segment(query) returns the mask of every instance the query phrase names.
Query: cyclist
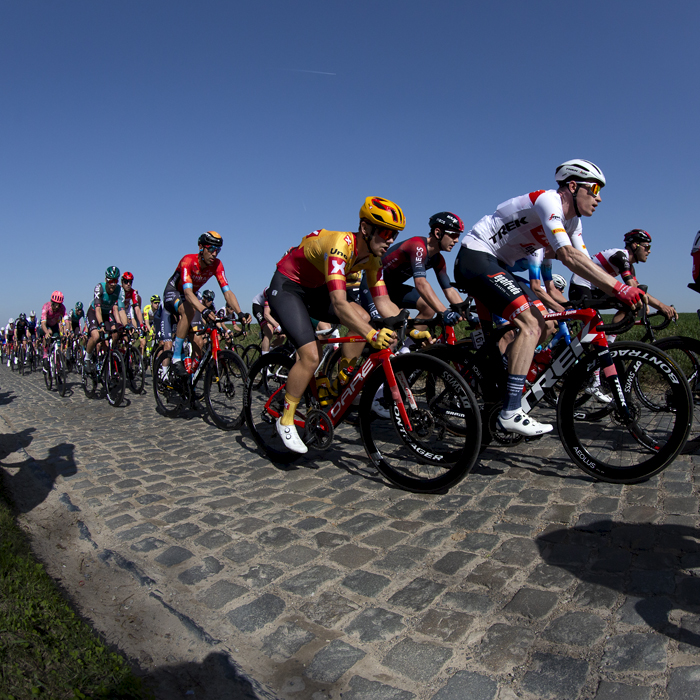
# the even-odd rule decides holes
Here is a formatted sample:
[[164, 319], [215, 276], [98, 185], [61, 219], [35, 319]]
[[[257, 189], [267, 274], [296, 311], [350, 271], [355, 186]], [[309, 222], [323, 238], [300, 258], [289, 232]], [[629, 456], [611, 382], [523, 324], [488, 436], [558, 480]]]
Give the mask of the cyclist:
[[[385, 317], [397, 315], [401, 311], [389, 298], [382, 277], [381, 259], [405, 224], [404, 214], [399, 206], [388, 200], [377, 197], [367, 197], [360, 210], [359, 232], [342, 232], [319, 229], [304, 237], [298, 247], [294, 248], [279, 261], [268, 291], [270, 310], [297, 349], [297, 360], [288, 375], [283, 413], [277, 421], [277, 431], [286, 447], [294, 452], [305, 453], [308, 449], [299, 436], [293, 422], [295, 411], [320, 362], [320, 345], [316, 338], [311, 318], [333, 323], [341, 323], [364, 337], [376, 350], [388, 347], [396, 336], [387, 327], [377, 331], [368, 323], [369, 314], [356, 304], [348, 301], [346, 293], [346, 275], [363, 268], [366, 272], [367, 282], [379, 312]], [[348, 374], [362, 351], [363, 343], [343, 347], [344, 356], [340, 369]]]
[[147, 361], [153, 351], [154, 345], [158, 332], [159, 326], [156, 325], [155, 319], [155, 315], [160, 306], [160, 296], [153, 294], [150, 298], [150, 303], [143, 308], [143, 318], [146, 328], [146, 343], [144, 356]]
[[[625, 249], [614, 248], [603, 250], [592, 258], [593, 262], [613, 277], [620, 276], [625, 284], [635, 287], [639, 287], [633, 264], [646, 262], [650, 253], [652, 238], [647, 231], [640, 229], [633, 229], [624, 235]], [[575, 300], [586, 298], [599, 298], [605, 295], [600, 289], [594, 289], [591, 283], [575, 273], [571, 278], [570, 289], [570, 299]], [[678, 315], [676, 310], [653, 297], [646, 292], [646, 298], [648, 304], [660, 311], [669, 319], [678, 320]], [[623, 316], [623, 312], [618, 312], [612, 322], [618, 322]]]
[[[174, 370], [182, 376], [187, 374], [182, 357], [183, 344], [196, 311], [200, 311], [205, 320], [214, 312], [197, 299], [196, 293], [211, 277], [215, 276], [221, 288], [228, 307], [237, 314], [240, 323], [250, 323], [250, 316], [242, 313], [236, 297], [230, 289], [225, 273], [223, 263], [218, 259], [223, 243], [222, 237], [216, 231], [207, 231], [198, 238], [199, 253], [187, 255], [182, 258], [166, 286], [163, 297], [164, 311], [177, 316], [176, 336], [172, 342]], [[166, 342], [171, 336], [170, 319], [168, 313], [163, 313], [163, 332]]]
[[140, 330], [141, 336], [139, 342], [141, 354], [143, 354], [146, 342], [145, 338], [146, 328], [141, 308], [141, 298], [137, 290], [133, 288], [134, 275], [126, 270], [121, 277], [121, 285], [124, 292], [124, 308], [127, 318], [127, 327], [131, 326], [136, 327]]
[[6, 350], [8, 358], [7, 365], [10, 368], [12, 361], [11, 359], [12, 351], [14, 348], [14, 335], [15, 323], [14, 318], [9, 318], [8, 323], [5, 328], [4, 335], [6, 343]]
[[[459, 304], [462, 300], [449, 278], [442, 252], [450, 252], [464, 231], [464, 225], [460, 217], [450, 212], [440, 212], [429, 218], [430, 231], [427, 238], [419, 236], [410, 238], [391, 247], [382, 259], [384, 281], [390, 298], [398, 307], [416, 309], [420, 318], [431, 319], [435, 313], [442, 313], [445, 322], [452, 326], [460, 320], [459, 314], [446, 308], [437, 296], [427, 279], [427, 270], [433, 268], [442, 291], [449, 302]], [[415, 287], [404, 283], [413, 276]]]
[[81, 330], [81, 321], [84, 322], [85, 316], [83, 303], [79, 300], [71, 311], [70, 316], [71, 331], [75, 337], [79, 337]]
[[[20, 345], [26, 349], [27, 342], [30, 337], [28, 329], [28, 321], [25, 313], [20, 313], [15, 324], [15, 336], [19, 350]], [[15, 364], [19, 363], [17, 356], [15, 359]]]
[[267, 295], [268, 287], [265, 287], [263, 291], [253, 298], [252, 303], [252, 310], [254, 318], [258, 321], [260, 327], [261, 341], [261, 354], [264, 355], [268, 353], [271, 347], [277, 347], [283, 344], [285, 340], [285, 336], [280, 325], [275, 318], [271, 314]]
[[490, 311], [506, 318], [520, 331], [511, 346], [508, 361], [507, 395], [497, 422], [503, 430], [530, 436], [540, 435], [552, 431], [552, 425], [539, 423], [522, 411], [521, 402], [524, 384], [537, 345], [545, 329], [544, 318], [533, 302], [536, 297], [532, 291], [523, 290], [505, 266], [512, 265], [525, 254], [550, 246], [556, 257], [568, 268], [610, 294], [636, 308], [641, 306], [643, 291], [620, 282], [592, 262], [583, 245], [581, 217], [591, 217], [601, 200], [600, 191], [606, 182], [603, 172], [590, 161], [575, 159], [563, 163], [554, 171], [558, 190], [538, 190], [503, 202], [492, 215], [485, 216], [463, 237], [455, 265], [455, 275], [458, 286], [479, 300]]
[[63, 303], [64, 299], [63, 293], [57, 290], [52, 293], [50, 301], [43, 305], [41, 315], [41, 326], [43, 341], [43, 368], [45, 372], [49, 369], [48, 351], [51, 341], [51, 336], [60, 334], [61, 321], [65, 315], [66, 310]]
[[94, 289], [94, 297], [88, 309], [87, 316], [87, 326], [89, 334], [85, 352], [85, 370], [92, 373], [94, 366], [94, 350], [100, 339], [101, 331], [112, 332], [115, 342], [117, 338], [115, 327], [117, 323], [127, 325], [127, 318], [124, 309], [124, 292], [119, 283], [120, 270], [115, 266], [111, 266], [106, 269], [104, 282], [100, 282]]

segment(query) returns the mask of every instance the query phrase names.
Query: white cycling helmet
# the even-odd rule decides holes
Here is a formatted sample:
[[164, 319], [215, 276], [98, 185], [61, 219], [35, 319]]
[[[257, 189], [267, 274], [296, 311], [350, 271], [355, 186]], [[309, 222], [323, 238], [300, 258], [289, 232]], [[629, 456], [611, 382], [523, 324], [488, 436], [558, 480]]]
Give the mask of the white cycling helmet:
[[588, 182], [596, 182], [605, 187], [606, 182], [605, 177], [600, 168], [593, 163], [589, 161], [581, 159], [574, 159], [565, 162], [558, 166], [555, 172], [555, 180], [561, 184], [571, 181]]
[[567, 288], [567, 283], [564, 277], [556, 273], [553, 273], [552, 280], [555, 286], [559, 291], [563, 292]]
[[14, 319], [13, 318], [9, 318], [8, 325], [10, 325], [14, 323]]

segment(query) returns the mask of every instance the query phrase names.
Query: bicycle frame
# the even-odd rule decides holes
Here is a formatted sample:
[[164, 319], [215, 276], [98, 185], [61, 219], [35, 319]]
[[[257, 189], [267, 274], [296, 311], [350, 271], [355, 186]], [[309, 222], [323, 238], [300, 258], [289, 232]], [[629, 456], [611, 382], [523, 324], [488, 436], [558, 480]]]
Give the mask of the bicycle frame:
[[[340, 423], [345, 413], [362, 389], [367, 379], [379, 366], [383, 367], [392, 396], [399, 410], [400, 415], [407, 432], [413, 430], [404, 404], [399, 391], [397, 379], [390, 361], [394, 354], [390, 349], [386, 348], [370, 355], [358, 369], [354, 372], [348, 384], [327, 411], [334, 428]], [[360, 336], [347, 336], [349, 337], [320, 339], [320, 344], [339, 343], [363, 343], [367, 340]], [[280, 391], [284, 391], [286, 386], [282, 386], [269, 397], [265, 405], [265, 410], [274, 418], [279, 417], [280, 413], [272, 408], [272, 404]], [[408, 384], [402, 381], [402, 387], [405, 391], [409, 404], [415, 407], [416, 404]], [[315, 383], [313, 379], [309, 386], [315, 399], [318, 399]], [[295, 427], [302, 428], [306, 425], [304, 421], [295, 418]]]

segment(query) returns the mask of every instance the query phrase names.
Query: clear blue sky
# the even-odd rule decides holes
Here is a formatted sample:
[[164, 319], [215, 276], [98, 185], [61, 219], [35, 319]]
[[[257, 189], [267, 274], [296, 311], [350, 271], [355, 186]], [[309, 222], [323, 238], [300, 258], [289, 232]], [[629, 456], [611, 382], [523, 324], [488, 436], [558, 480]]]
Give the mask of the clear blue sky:
[[[223, 260], [231, 286], [245, 310], [269, 281], [280, 254], [315, 228], [356, 230], [361, 201], [372, 194], [399, 202], [407, 217], [406, 236], [427, 234], [427, 218], [439, 210], [454, 210], [469, 227], [507, 198], [552, 186], [555, 165], [574, 157], [596, 161], [609, 179], [596, 215], [584, 221], [584, 238], [591, 252], [620, 245], [625, 230], [647, 228], [654, 240], [649, 262], [637, 271], [654, 295], [686, 312], [700, 307], [700, 298], [685, 287], [691, 279], [690, 246], [700, 223], [697, 213], [700, 3], [693, 1], [580, 3], [503, 1], [355, 2], [101, 0], [0, 0], [0, 127], [1, 150], [0, 209], [4, 266], [0, 297], [0, 325], [21, 311], [39, 310], [56, 287], [64, 292], [69, 306], [79, 299], [86, 303], [109, 264], [133, 272], [143, 297], [160, 292], [182, 255], [195, 251], [198, 234], [212, 228], [224, 236]], [[451, 271], [456, 250], [447, 259]]]

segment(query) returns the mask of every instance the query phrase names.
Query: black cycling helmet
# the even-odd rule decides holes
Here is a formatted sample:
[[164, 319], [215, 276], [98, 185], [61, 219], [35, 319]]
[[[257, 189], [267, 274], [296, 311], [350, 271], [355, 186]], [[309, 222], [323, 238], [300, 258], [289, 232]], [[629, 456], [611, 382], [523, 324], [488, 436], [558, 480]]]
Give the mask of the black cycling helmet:
[[198, 245], [203, 246], [212, 246], [220, 248], [223, 246], [223, 240], [221, 236], [217, 232], [213, 231], [208, 231], [202, 234], [201, 234], [198, 240]]
[[204, 290], [202, 294], [203, 301], [204, 300], [213, 302], [214, 298], [215, 298], [215, 294], [213, 291], [209, 290]]
[[443, 232], [464, 233], [464, 224], [460, 217], [450, 212], [439, 212], [431, 217], [429, 220], [429, 224], [431, 232], [436, 228], [440, 228]]
[[647, 231], [640, 229], [634, 229], [624, 234], [624, 240], [625, 244], [636, 243], [650, 244], [652, 240], [651, 236], [649, 235]]
[[24, 313], [20, 313], [19, 316], [19, 320], [23, 322], [26, 321], [26, 314]]

